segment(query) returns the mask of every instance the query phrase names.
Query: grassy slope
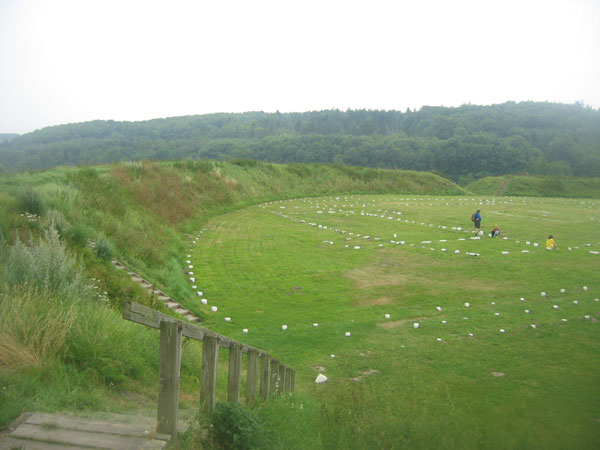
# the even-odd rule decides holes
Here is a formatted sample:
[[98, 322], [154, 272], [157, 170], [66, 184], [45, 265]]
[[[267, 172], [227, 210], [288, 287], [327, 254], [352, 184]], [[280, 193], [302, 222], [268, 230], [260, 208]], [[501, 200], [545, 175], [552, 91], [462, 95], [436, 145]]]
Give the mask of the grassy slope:
[[481, 195], [498, 195], [498, 190], [502, 188], [504, 183], [506, 183], [502, 195], [509, 196], [513, 195], [518, 196], [572, 198], [600, 198], [600, 178], [563, 177], [557, 176], [505, 176], [501, 177], [488, 177], [480, 179], [467, 186], [468, 191]]

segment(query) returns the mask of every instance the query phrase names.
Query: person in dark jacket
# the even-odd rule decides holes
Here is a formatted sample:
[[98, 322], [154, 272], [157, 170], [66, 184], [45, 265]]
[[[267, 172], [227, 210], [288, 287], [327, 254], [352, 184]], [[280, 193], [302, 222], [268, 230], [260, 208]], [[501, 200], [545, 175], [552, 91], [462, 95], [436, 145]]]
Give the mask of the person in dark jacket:
[[478, 235], [480, 230], [481, 221], [482, 219], [480, 213], [480, 209], [479, 209], [473, 214], [472, 219], [473, 223], [474, 222], [475, 231], [475, 235]]

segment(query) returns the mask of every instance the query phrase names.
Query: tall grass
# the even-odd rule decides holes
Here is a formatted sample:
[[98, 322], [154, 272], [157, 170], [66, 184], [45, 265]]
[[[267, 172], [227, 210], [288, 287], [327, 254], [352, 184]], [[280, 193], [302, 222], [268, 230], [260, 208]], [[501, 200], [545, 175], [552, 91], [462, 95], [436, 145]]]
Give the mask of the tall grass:
[[2, 313], [0, 317], [0, 371], [14, 371], [32, 367], [39, 369], [50, 362], [64, 355], [69, 334], [75, 322], [77, 315], [73, 305], [65, 305], [58, 296], [50, 292], [48, 288], [40, 289], [31, 285], [13, 286], [5, 285], [0, 293], [0, 309]]

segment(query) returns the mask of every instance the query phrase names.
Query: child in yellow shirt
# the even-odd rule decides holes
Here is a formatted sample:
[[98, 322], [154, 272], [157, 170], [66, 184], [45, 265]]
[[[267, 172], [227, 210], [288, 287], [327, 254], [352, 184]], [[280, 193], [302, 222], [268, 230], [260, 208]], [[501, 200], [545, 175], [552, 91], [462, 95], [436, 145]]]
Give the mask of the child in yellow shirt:
[[557, 246], [553, 237], [553, 235], [549, 235], [547, 240], [546, 243], [546, 249], [550, 250], [557, 249]]

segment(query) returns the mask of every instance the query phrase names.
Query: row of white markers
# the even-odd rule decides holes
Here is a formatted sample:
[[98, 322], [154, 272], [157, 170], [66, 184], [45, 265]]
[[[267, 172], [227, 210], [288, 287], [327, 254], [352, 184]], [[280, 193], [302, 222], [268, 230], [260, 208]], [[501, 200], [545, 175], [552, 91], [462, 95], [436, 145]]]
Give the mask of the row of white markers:
[[[191, 254], [187, 254], [186, 262], [188, 269], [188, 275], [193, 275], [193, 266], [191, 263]], [[197, 295], [201, 297], [201, 303], [207, 306], [208, 300], [202, 296], [204, 295], [202, 291], [196, 291]], [[420, 329], [420, 323], [416, 322], [412, 324], [414, 329]], [[284, 323], [281, 327], [282, 331], [288, 330], [288, 325]], [[215, 312], [219, 311], [217, 306], [211, 306], [211, 311]], [[543, 290], [540, 295], [543, 298], [547, 297], [547, 293]], [[192, 284], [196, 281], [194, 277], [190, 276], [189, 280]], [[443, 307], [437, 305], [436, 311], [441, 312]], [[383, 316], [387, 319], [391, 319], [391, 315], [387, 313]], [[242, 331], [245, 335], [250, 331], [246, 327]], [[344, 336], [350, 337], [352, 332], [346, 331]], [[193, 245], [197, 244], [197, 240], [199, 237], [198, 235], [192, 242]], [[465, 302], [464, 305], [467, 309], [471, 306], [469, 302]], [[231, 322], [231, 317], [226, 317], [223, 319], [227, 322]], [[582, 289], [586, 293], [588, 291], [588, 287], [584, 285]], [[563, 294], [567, 293], [565, 288], [559, 290]], [[584, 316], [587, 321], [591, 318], [589, 314]], [[560, 309], [558, 305], [553, 305], [553, 309]], [[523, 310], [527, 315], [531, 312], [527, 309]], [[312, 323], [313, 327], [318, 327], [319, 323]], [[573, 304], [578, 306], [578, 301], [574, 299]], [[192, 285], [192, 289], [197, 290], [197, 285]], [[505, 333], [506, 329], [500, 329], [500, 333]], [[531, 324], [531, 328], [536, 328], [536, 324]], [[525, 298], [521, 296], [520, 301], [524, 302]], [[474, 333], [469, 333], [470, 338], [474, 336]], [[437, 338], [437, 341], [441, 342], [443, 338]], [[500, 313], [496, 312], [495, 315], [500, 317]], [[563, 318], [562, 321], [567, 323], [567, 319]], [[595, 301], [599, 303], [600, 299], [596, 298]], [[193, 246], [190, 246], [190, 251], [193, 251]], [[448, 321], [442, 320], [443, 325]], [[491, 305], [495, 305], [494, 301]], [[330, 355], [333, 357], [336, 355]]]

